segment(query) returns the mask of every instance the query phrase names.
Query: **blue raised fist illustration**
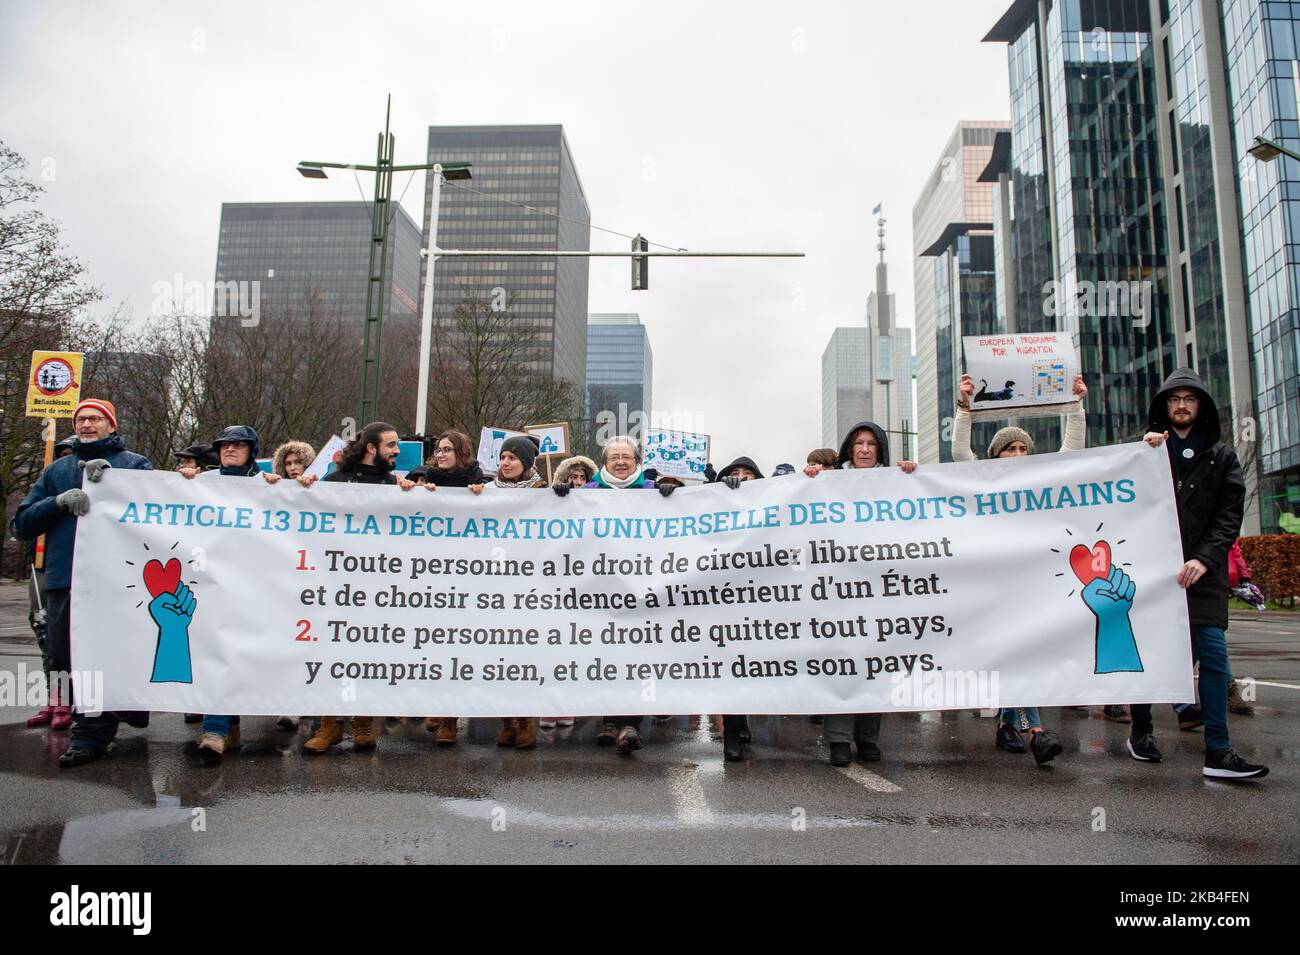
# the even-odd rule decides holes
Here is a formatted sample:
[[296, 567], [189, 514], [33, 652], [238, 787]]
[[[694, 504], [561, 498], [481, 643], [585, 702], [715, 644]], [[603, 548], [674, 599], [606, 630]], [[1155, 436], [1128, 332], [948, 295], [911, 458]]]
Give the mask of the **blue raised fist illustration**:
[[1084, 603], [1096, 616], [1096, 654], [1095, 673], [1103, 673], [1130, 671], [1144, 671], [1129, 618], [1135, 592], [1135, 584], [1119, 567], [1111, 565], [1106, 576], [1097, 576], [1085, 585], [1081, 595]]
[[158, 627], [158, 640], [151, 682], [167, 682], [192, 683], [192, 676], [189, 640], [189, 628], [197, 602], [193, 593], [184, 583], [178, 582], [174, 593], [160, 593], [152, 599], [149, 605], [149, 613]]

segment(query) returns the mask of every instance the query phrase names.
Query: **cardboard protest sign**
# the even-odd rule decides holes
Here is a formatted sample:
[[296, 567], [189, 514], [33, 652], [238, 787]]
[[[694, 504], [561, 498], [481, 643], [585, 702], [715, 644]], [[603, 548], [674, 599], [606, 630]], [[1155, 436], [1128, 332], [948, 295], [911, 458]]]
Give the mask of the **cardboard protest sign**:
[[686, 482], [702, 482], [709, 458], [709, 435], [652, 428], [645, 430], [643, 468], [656, 469], [660, 476], [676, 477]]
[[495, 474], [499, 467], [499, 461], [500, 449], [503, 442], [510, 437], [523, 435], [523, 432], [503, 428], [483, 427], [481, 430], [477, 458], [481, 468], [486, 474]]
[[1072, 391], [1079, 364], [1071, 336], [1065, 333], [1044, 332], [1006, 335], [963, 336], [963, 344], [966, 370], [974, 380], [976, 390], [971, 402], [970, 412], [977, 417], [1037, 416], [1066, 413], [1075, 402]]

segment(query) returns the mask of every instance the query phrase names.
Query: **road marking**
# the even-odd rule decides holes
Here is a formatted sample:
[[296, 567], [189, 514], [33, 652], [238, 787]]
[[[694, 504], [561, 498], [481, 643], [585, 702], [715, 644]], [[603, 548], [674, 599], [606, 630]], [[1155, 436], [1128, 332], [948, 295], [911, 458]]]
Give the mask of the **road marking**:
[[902, 788], [887, 779], [867, 770], [858, 764], [852, 764], [847, 767], [835, 767], [838, 771], [856, 783], [873, 792], [888, 793], [902, 792]]
[[714, 814], [708, 805], [697, 773], [692, 769], [684, 767], [675, 767], [669, 774], [669, 786], [673, 797], [675, 816], [680, 823], [688, 825], [707, 825], [715, 822]]
[[1257, 686], [1265, 686], [1300, 690], [1300, 685], [1296, 685], [1255, 680], [1252, 683]]

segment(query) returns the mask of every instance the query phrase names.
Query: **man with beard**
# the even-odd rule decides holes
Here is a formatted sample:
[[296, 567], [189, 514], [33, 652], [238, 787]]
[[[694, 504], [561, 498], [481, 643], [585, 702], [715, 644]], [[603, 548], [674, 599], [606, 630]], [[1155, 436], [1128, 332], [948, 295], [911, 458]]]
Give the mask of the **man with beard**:
[[[323, 479], [327, 482], [398, 486], [405, 490], [417, 486], [415, 481], [397, 477], [392, 473], [399, 453], [399, 434], [393, 426], [385, 422], [371, 422], [340, 452], [336, 468]], [[322, 716], [318, 730], [302, 745], [305, 753], [322, 754], [343, 741], [344, 727], [337, 716]], [[354, 716], [351, 721], [354, 750], [365, 750], [375, 748], [379, 735], [375, 718], [370, 716]]]

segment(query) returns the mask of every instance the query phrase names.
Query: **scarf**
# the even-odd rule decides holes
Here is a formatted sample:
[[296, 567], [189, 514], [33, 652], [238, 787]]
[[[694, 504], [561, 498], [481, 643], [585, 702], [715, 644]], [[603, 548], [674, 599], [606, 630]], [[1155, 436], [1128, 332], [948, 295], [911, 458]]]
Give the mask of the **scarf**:
[[493, 484], [498, 487], [505, 488], [531, 488], [539, 486], [540, 478], [533, 467], [518, 480], [512, 481], [502, 479], [499, 475], [494, 478]]
[[620, 479], [613, 476], [602, 466], [597, 473], [595, 479], [602, 487], [621, 489], [626, 489], [643, 481], [643, 470], [638, 467], [636, 471], [626, 479]]

